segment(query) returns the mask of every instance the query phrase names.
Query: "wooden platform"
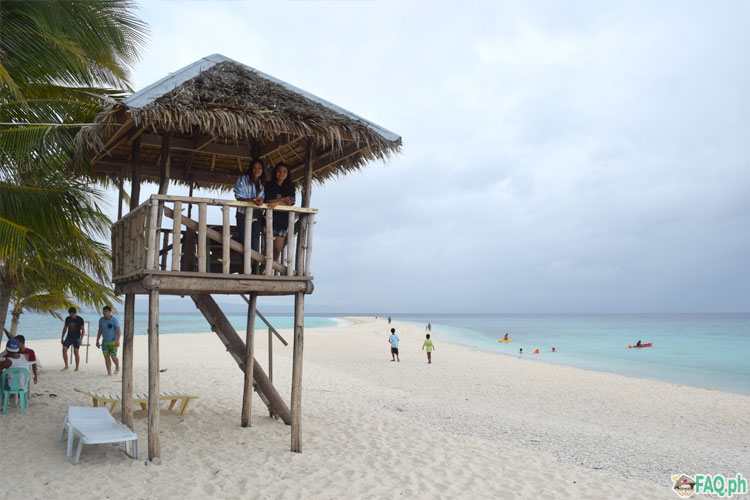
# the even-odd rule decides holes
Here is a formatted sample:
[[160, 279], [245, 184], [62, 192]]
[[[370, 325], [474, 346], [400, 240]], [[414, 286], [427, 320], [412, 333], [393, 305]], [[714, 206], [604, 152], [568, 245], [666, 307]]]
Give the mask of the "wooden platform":
[[146, 294], [153, 290], [158, 290], [160, 294], [171, 295], [220, 294], [240, 294], [254, 292], [260, 295], [291, 295], [301, 292], [305, 294], [311, 294], [314, 288], [311, 276], [274, 276], [170, 271], [147, 270], [127, 278], [120, 278], [115, 285], [115, 294]]

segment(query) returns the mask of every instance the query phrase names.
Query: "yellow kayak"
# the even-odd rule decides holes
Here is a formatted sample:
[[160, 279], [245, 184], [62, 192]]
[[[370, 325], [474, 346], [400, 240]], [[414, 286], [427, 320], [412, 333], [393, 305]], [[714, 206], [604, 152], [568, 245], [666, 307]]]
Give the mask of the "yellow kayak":
[[501, 339], [502, 340], [498, 340], [498, 342], [503, 343], [512, 342], [512, 339], [505, 340]]

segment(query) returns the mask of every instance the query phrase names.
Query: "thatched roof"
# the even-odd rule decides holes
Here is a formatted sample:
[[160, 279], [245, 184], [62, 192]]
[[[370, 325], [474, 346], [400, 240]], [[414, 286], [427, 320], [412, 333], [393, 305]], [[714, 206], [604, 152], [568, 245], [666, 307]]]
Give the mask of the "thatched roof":
[[169, 134], [170, 178], [177, 182], [216, 187], [227, 187], [233, 185], [239, 172], [245, 170], [253, 156], [260, 156], [269, 167], [283, 161], [289, 165], [292, 178], [296, 183], [302, 177], [307, 140], [312, 140], [315, 153], [313, 177], [320, 182], [332, 176], [358, 169], [372, 159], [384, 159], [401, 149], [401, 137], [342, 108], [264, 73], [220, 55], [216, 54], [202, 59], [154, 83], [125, 99], [97, 117], [95, 125], [83, 129], [79, 137], [80, 151], [91, 163], [94, 176], [114, 178], [121, 173], [130, 178], [133, 144], [137, 137], [140, 142], [141, 174], [144, 180], [158, 180], [163, 138]]

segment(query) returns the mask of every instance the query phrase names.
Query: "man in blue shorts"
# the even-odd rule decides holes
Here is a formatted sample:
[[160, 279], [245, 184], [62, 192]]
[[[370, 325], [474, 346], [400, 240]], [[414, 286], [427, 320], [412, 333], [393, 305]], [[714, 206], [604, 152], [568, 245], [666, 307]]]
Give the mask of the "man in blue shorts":
[[103, 309], [103, 315], [99, 320], [99, 326], [96, 343], [97, 348], [101, 347], [105, 360], [108, 376], [112, 375], [111, 368], [111, 363], [114, 362], [115, 366], [115, 374], [119, 373], [119, 361], [117, 357], [117, 349], [120, 343], [120, 328], [119, 321], [111, 314], [111, 307], [107, 305]]
[[62, 354], [64, 362], [64, 367], [62, 370], [68, 370], [68, 349], [73, 345], [76, 365], [75, 371], [79, 371], [79, 350], [84, 324], [83, 318], [77, 315], [77, 311], [75, 307], [70, 307], [68, 311], [70, 315], [65, 319], [61, 337], [62, 350]]

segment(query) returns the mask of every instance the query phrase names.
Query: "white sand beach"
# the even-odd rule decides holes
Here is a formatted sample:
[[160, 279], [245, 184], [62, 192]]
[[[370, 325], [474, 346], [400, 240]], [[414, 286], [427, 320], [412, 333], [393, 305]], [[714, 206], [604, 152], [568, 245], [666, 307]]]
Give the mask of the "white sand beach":
[[[68, 405], [90, 406], [91, 402], [72, 388], [113, 393], [120, 392], [120, 378], [107, 377], [101, 354], [94, 349], [79, 373], [63, 372], [59, 340], [27, 341], [41, 362], [40, 382], [32, 388], [31, 406], [23, 416], [13, 404], [6, 415], [0, 415], [0, 451], [4, 465], [0, 483], [0, 498], [114, 499], [217, 498], [347, 498], [674, 499], [669, 476], [678, 473], [750, 474], [750, 397], [553, 365], [479, 351], [442, 341], [436, 331], [433, 364], [428, 365], [421, 347], [425, 331], [419, 327], [393, 322], [401, 339], [401, 363], [391, 363], [385, 319], [349, 318], [351, 325], [306, 330], [303, 379], [302, 454], [289, 453], [289, 426], [270, 418], [260, 398], [254, 397], [252, 428], [239, 427], [243, 374], [214, 334], [160, 335], [162, 391], [180, 391], [199, 396], [183, 417], [161, 406], [161, 463], [146, 462], [146, 412], [135, 411], [135, 428], [141, 443], [141, 460], [130, 460], [118, 445], [85, 446], [78, 466], [65, 457], [65, 446], [57, 440]], [[287, 398], [290, 391], [291, 349], [275, 343], [274, 383]], [[146, 336], [135, 336], [135, 392], [147, 391]], [[265, 334], [259, 336], [256, 354], [264, 368], [268, 364]]]

